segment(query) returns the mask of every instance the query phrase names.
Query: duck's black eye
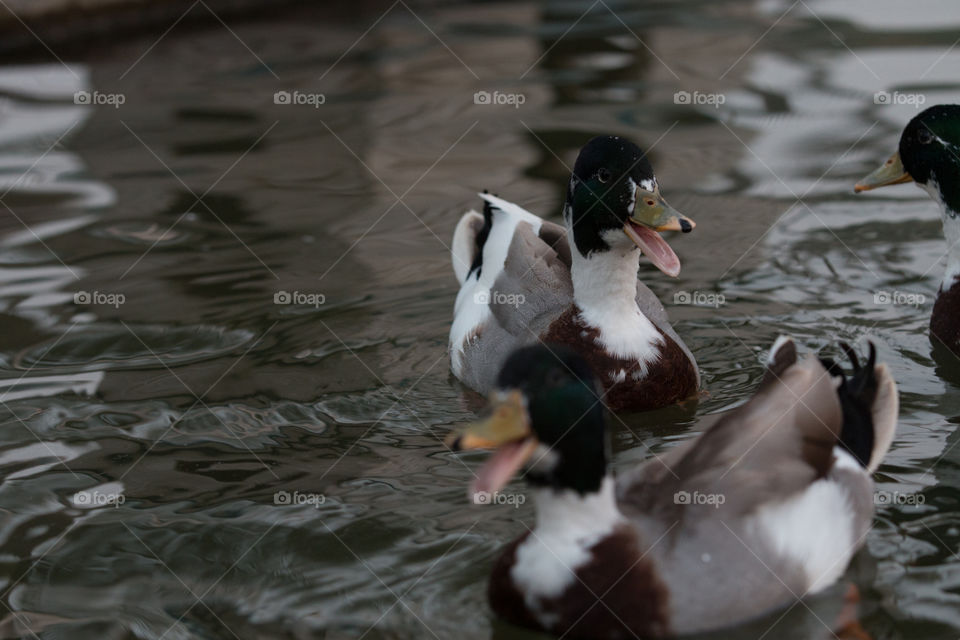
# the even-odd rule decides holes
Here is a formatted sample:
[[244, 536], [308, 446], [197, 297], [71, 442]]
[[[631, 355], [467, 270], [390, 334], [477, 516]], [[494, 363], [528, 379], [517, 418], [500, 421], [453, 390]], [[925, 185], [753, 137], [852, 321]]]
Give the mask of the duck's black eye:
[[552, 387], [556, 387], [563, 386], [566, 381], [566, 377], [563, 371], [557, 367], [547, 372], [546, 381], [547, 386]]
[[611, 174], [609, 170], [605, 168], [600, 168], [597, 172], [597, 176], [598, 180], [602, 183], [606, 183], [611, 179]]
[[930, 130], [926, 128], [922, 128], [918, 130], [917, 137], [918, 141], [922, 144], [930, 144], [934, 140], [934, 136]]

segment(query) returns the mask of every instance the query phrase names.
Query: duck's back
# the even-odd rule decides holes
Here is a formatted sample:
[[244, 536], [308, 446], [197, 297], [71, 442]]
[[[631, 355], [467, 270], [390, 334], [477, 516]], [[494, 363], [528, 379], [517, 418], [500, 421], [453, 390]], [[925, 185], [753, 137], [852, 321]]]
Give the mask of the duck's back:
[[[716, 420], [699, 439], [658, 456], [618, 483], [619, 504], [634, 524], [639, 538], [648, 542], [656, 572], [671, 594], [669, 619], [672, 633], [685, 634], [740, 623], [794, 602], [799, 597], [819, 591], [838, 580], [872, 524], [873, 502], [872, 472], [888, 449], [897, 418], [896, 387], [885, 366], [876, 367], [876, 391], [866, 404], [873, 417], [862, 424], [852, 419], [837, 392], [837, 383], [815, 358], [794, 362], [795, 352], [785, 361], [771, 367], [758, 393], [746, 404]], [[868, 442], [851, 432], [858, 429], [870, 432]], [[778, 343], [783, 351], [793, 351], [792, 343]]]
[[569, 250], [563, 227], [543, 220], [516, 206], [485, 194], [488, 200], [483, 216], [475, 212], [466, 213], [458, 226], [454, 241], [454, 264], [470, 262], [471, 267], [464, 277], [456, 302], [449, 343], [453, 373], [464, 383], [482, 393], [488, 392], [506, 356], [518, 347], [535, 342], [551, 321], [572, 305]]

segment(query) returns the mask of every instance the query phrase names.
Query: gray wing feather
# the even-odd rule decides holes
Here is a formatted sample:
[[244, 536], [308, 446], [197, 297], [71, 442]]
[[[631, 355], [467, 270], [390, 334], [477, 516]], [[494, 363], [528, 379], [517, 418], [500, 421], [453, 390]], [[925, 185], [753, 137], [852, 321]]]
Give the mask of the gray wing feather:
[[[558, 250], [526, 223], [519, 223], [511, 242], [504, 267], [494, 283], [493, 290], [498, 296], [491, 296], [490, 308], [498, 324], [510, 334], [528, 341], [535, 338], [550, 322], [572, 304], [573, 292], [569, 269], [569, 262], [565, 262]], [[553, 239], [554, 243], [566, 246], [565, 236]]]
[[725, 495], [722, 514], [728, 517], [744, 514], [768, 500], [781, 499], [805, 488], [815, 480], [829, 473], [842, 425], [842, 413], [831, 378], [819, 362], [811, 357], [785, 370], [776, 384], [766, 385], [744, 405], [724, 415], [697, 439], [647, 463], [619, 484], [618, 494], [625, 507], [672, 517], [701, 513], [713, 516], [703, 509], [685, 510], [673, 497], [678, 492]]
[[492, 315], [478, 339], [465, 348], [462, 381], [481, 393], [487, 393], [491, 388], [506, 357], [518, 347], [536, 342], [541, 332], [558, 316], [572, 304], [573, 294], [569, 270], [569, 249], [562, 226], [544, 222], [539, 236], [528, 222], [520, 222], [511, 241], [503, 269], [494, 282], [489, 307]]

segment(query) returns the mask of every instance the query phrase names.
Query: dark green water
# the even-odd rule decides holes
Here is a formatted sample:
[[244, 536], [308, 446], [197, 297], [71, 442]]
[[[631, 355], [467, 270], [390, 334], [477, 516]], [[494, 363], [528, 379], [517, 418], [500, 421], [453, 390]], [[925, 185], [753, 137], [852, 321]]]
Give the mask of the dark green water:
[[[877, 90], [924, 96], [927, 105], [960, 99], [959, 9], [953, 2], [705, 1], [414, 4], [365, 3], [269, 16], [245, 23], [190, 25], [97, 43], [87, 52], [0, 65], [0, 524], [0, 638], [532, 638], [493, 620], [485, 604], [485, 577], [500, 547], [532, 523], [531, 505], [476, 508], [464, 496], [476, 458], [457, 459], [440, 442], [450, 427], [473, 417], [479, 405], [448, 373], [446, 341], [456, 288], [447, 249], [455, 222], [483, 187], [555, 219], [577, 147], [598, 132], [626, 134], [649, 148], [665, 197], [699, 223], [694, 234], [670, 239], [685, 265], [677, 282], [645, 267], [642, 273], [699, 359], [708, 396], [696, 407], [625, 417], [613, 426], [617, 468], [626, 468], [697, 433], [696, 419], [742, 403], [760, 379], [762, 353], [780, 332], [792, 334], [805, 351], [871, 336], [901, 385], [899, 436], [877, 479], [879, 490], [922, 497], [923, 505], [883, 504], [864, 548], [837, 589], [745, 628], [717, 635], [737, 639], [831, 637], [838, 593], [851, 582], [861, 589], [860, 622], [874, 638], [956, 639], [960, 633], [960, 467], [960, 366], [933, 355], [925, 330], [946, 250], [935, 205], [912, 185], [854, 197], [851, 184], [889, 154], [915, 105], [875, 103]], [[673, 304], [681, 292], [723, 294], [719, 307]], [[523, 95], [520, 106], [473, 103], [477, 91]], [[723, 104], [675, 104], [677, 91], [723, 95]], [[922, 304], [877, 304], [878, 291], [926, 296]], [[311, 504], [276, 505], [278, 493], [316, 496]], [[278, 291], [311, 296], [304, 304], [276, 304]], [[305, 104], [274, 104], [277, 91], [298, 92]], [[76, 91], [88, 91], [95, 106], [74, 103]]]

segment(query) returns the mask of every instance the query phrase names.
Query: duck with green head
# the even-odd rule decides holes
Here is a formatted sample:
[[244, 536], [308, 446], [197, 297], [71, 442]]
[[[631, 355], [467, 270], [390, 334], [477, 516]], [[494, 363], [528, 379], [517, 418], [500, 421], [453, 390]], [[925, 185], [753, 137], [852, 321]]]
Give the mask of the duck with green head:
[[489, 194], [480, 194], [485, 203], [482, 213], [470, 211], [462, 217], [455, 230], [452, 247], [453, 268], [460, 283], [449, 340], [452, 373], [481, 394], [490, 391], [505, 357], [517, 347], [545, 340], [568, 345], [586, 358], [600, 379], [606, 404], [613, 409], [644, 410], [671, 405], [696, 395], [700, 378], [693, 356], [671, 326], [661, 302], [637, 277], [641, 254], [668, 276], [677, 277], [681, 262], [658, 232], [693, 230], [695, 223], [666, 204], [646, 154], [631, 141], [613, 135], [590, 139], [580, 152], [566, 189], [562, 226], [542, 219], [516, 205]]
[[931, 336], [943, 343], [954, 353], [960, 354], [960, 105], [937, 105], [923, 111], [909, 122], [901, 135], [898, 150], [880, 167], [855, 185], [857, 193], [895, 184], [914, 182], [926, 191], [940, 206], [944, 233], [947, 243], [947, 267], [937, 295], [930, 322]]
[[487, 593], [493, 612], [510, 622], [565, 637], [598, 639], [655, 638], [702, 632], [733, 625], [796, 602], [796, 598], [821, 591], [838, 579], [873, 523], [873, 474], [891, 444], [897, 419], [897, 388], [885, 365], [877, 365], [872, 344], [865, 364], [846, 346], [854, 369], [849, 378], [835, 361], [810, 357], [799, 361], [793, 342], [783, 337], [773, 344], [762, 383], [754, 397], [704, 430], [699, 437], [670, 449], [615, 480], [609, 471], [610, 445], [598, 389], [588, 364], [572, 350], [559, 345], [521, 347], [506, 360], [491, 394], [493, 408], [488, 418], [449, 435], [447, 443], [453, 450], [496, 449], [472, 484], [473, 503], [485, 503], [522, 469], [535, 509], [536, 523], [506, 548], [493, 568]]

